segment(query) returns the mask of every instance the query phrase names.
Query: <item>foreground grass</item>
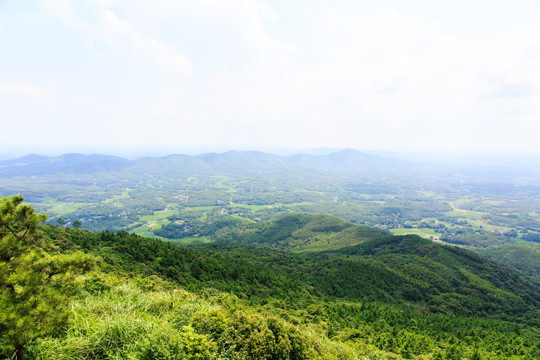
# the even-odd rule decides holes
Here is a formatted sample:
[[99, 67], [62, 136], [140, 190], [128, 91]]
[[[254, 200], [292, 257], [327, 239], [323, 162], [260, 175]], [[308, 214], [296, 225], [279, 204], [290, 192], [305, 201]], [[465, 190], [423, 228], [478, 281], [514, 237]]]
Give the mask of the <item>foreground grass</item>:
[[208, 290], [204, 296], [177, 289], [154, 276], [130, 280], [99, 274], [86, 278], [84, 295], [71, 304], [72, 320], [66, 332], [56, 337], [39, 339], [28, 349], [30, 357], [37, 360], [56, 359], [355, 359], [359, 357], [358, 351], [352, 347], [328, 339], [319, 327], [293, 325], [275, 316], [246, 307], [233, 295]]

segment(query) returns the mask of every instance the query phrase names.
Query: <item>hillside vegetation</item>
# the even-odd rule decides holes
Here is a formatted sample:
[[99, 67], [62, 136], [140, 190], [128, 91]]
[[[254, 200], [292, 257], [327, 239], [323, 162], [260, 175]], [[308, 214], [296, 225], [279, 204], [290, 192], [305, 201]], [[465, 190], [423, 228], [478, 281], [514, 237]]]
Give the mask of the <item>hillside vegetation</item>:
[[389, 235], [387, 232], [369, 227], [356, 225], [331, 215], [291, 214], [279, 217], [275, 220], [256, 224], [251, 223], [244, 226], [237, 223], [228, 224], [214, 233], [212, 237], [216, 242], [232, 241], [245, 244], [256, 244], [263, 245], [278, 249], [283, 249], [295, 251], [306, 251], [310, 252], [336, 249], [361, 243], [367, 240]]
[[[220, 242], [184, 247], [123, 232], [91, 232], [47, 225], [38, 227], [27, 240], [39, 239], [41, 253], [33, 255], [36, 265], [48, 258], [90, 264], [69, 278], [71, 292], [60, 298], [50, 297], [66, 317], [41, 332], [34, 313], [21, 314], [29, 330], [19, 351], [7, 330], [7, 307], [0, 307], [0, 353], [5, 359], [24, 354], [36, 359], [412, 359], [532, 359], [540, 357], [540, 310], [539, 285], [511, 269], [458, 248], [436, 244], [416, 236], [392, 236], [385, 232], [361, 227], [327, 216], [291, 215], [255, 226], [242, 223], [219, 228], [212, 234], [238, 232], [248, 234], [238, 240], [246, 243]], [[7, 199], [0, 224], [3, 243], [15, 244], [26, 239], [25, 222], [18, 222], [16, 236], [4, 230], [11, 226], [12, 213], [24, 218], [28, 211], [21, 203], [13, 207]], [[47, 270], [38, 266], [27, 270], [29, 274], [47, 281], [63, 275], [54, 271], [43, 277]], [[2, 305], [10, 294], [17, 294], [22, 288], [16, 285], [2, 292]], [[11, 258], [2, 253], [0, 270], [13, 265]], [[20, 282], [2, 270], [1, 281]], [[339, 241], [339, 233], [350, 239], [336, 245], [333, 240]], [[264, 239], [251, 246], [252, 239]]]
[[502, 246], [483, 250], [479, 253], [488, 256], [504, 264], [509, 265], [518, 269], [529, 275], [533, 276], [540, 277], [540, 243], [523, 243], [521, 244], [509, 244]]

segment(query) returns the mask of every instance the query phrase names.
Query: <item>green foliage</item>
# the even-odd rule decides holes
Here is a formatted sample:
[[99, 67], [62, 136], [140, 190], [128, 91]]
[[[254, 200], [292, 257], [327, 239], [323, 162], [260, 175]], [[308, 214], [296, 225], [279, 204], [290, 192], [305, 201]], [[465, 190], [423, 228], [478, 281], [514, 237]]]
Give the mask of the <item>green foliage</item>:
[[[58, 246], [70, 251], [78, 249], [100, 255], [103, 259], [102, 270], [131, 274], [133, 285], [145, 292], [165, 293], [169, 285], [155, 276], [163, 277], [189, 289], [199, 291], [203, 299], [218, 304], [221, 308], [194, 309], [180, 317], [168, 315], [169, 310], [176, 313], [180, 307], [166, 301], [155, 311], [179, 331], [188, 325], [207, 338], [219, 354], [237, 354], [241, 357], [273, 356], [280, 351], [276, 335], [285, 327], [284, 348], [295, 343], [296, 335], [310, 339], [308, 349], [318, 351], [313, 342], [326, 349], [321, 356], [326, 359], [354, 358], [353, 354], [363, 354], [370, 358], [386, 358], [391, 355], [413, 358], [439, 352], [445, 356], [449, 338], [460, 338], [464, 357], [471, 356], [475, 347], [483, 358], [489, 353], [511, 357], [516, 348], [523, 347], [523, 354], [538, 355], [535, 345], [540, 338], [534, 315], [538, 305], [536, 285], [528, 282], [514, 272], [465, 250], [436, 244], [416, 236], [390, 236], [365, 241], [352, 247], [306, 255], [230, 243], [199, 245], [192, 249], [177, 247], [158, 240], [141, 238], [124, 232], [96, 234], [73, 229], [46, 226], [45, 230]], [[94, 296], [106, 294], [111, 287], [106, 277], [91, 275], [84, 281], [85, 287]], [[297, 330], [297, 326], [317, 329], [317, 340]], [[252, 306], [260, 306], [275, 315], [254, 315]], [[140, 294], [123, 301], [133, 304], [142, 299]], [[141, 318], [141, 314], [133, 313], [124, 320]], [[108, 323], [122, 319], [117, 313]], [[277, 321], [278, 327], [271, 328], [271, 321]], [[126, 349], [136, 346], [128, 342]], [[496, 318], [522, 323], [505, 322]], [[153, 309], [154, 305], [140, 307]]]
[[463, 357], [463, 350], [459, 344], [451, 344], [446, 350], [446, 359], [451, 360], [461, 360]]
[[323, 296], [392, 303], [413, 302], [432, 311], [465, 315], [486, 315], [509, 319], [520, 319], [540, 303], [537, 285], [526, 280], [513, 271], [465, 250], [433, 243], [417, 236], [388, 236], [365, 241], [358, 245], [338, 250], [314, 253], [307, 255], [290, 253], [266, 248], [232, 244], [218, 244], [198, 245], [193, 249], [180, 247], [157, 240], [143, 238], [123, 232], [95, 234], [57, 227], [45, 229], [59, 245], [89, 251], [102, 257], [106, 264], [132, 274], [157, 275], [192, 289], [213, 287], [221, 291], [231, 291], [241, 298], [257, 303], [267, 303], [270, 298], [292, 307], [299, 306], [314, 296]]
[[540, 244], [536, 243], [524, 243], [522, 244], [509, 244], [480, 251], [480, 254], [494, 259], [500, 262], [514, 267], [540, 280]]
[[208, 360], [217, 359], [215, 352], [215, 344], [210, 343], [205, 336], [195, 333], [192, 328], [185, 326], [180, 333], [172, 331], [168, 328], [154, 329], [141, 340], [135, 344], [134, 359], [143, 360], [173, 360], [177, 359], [196, 360]]
[[325, 340], [314, 347], [319, 335], [308, 332], [301, 326], [293, 325], [275, 316], [257, 313], [254, 309], [238, 304], [232, 310], [218, 304], [225, 294], [218, 293], [210, 300], [178, 289], [142, 290], [132, 281], [117, 284], [121, 280], [108, 276], [107, 280], [110, 290], [97, 294], [91, 294], [83, 299], [75, 300], [72, 305], [74, 317], [63, 337], [48, 337], [40, 339], [31, 346], [30, 353], [36, 360], [56, 358], [75, 359], [85, 358], [100, 359], [286, 359], [337, 359], [336, 354], [342, 354], [341, 359], [352, 359], [353, 350], [349, 349], [349, 357], [339, 344]]
[[24, 348], [36, 338], [55, 333], [66, 326], [69, 316], [68, 307], [70, 296], [77, 291], [76, 275], [91, 269], [95, 263], [94, 258], [79, 252], [68, 255], [50, 255], [44, 250], [48, 243], [41, 235], [38, 225], [45, 220], [45, 216], [34, 212], [30, 206], [22, 203], [22, 196], [0, 198], [0, 340], [3, 347], [2, 351], [15, 353], [17, 358], [25, 359]]
[[220, 345], [220, 352], [225, 353], [235, 352], [245, 359], [278, 359], [289, 360], [312, 359], [317, 357], [306, 336], [292, 326], [275, 317], [268, 317], [242, 312], [236, 312], [228, 319], [223, 313], [214, 310], [206, 313], [198, 313], [192, 320], [193, 327], [208, 336]]
[[[76, 259], [82, 252], [100, 256], [99, 271], [83, 276], [76, 283], [75, 269], [51, 276], [73, 284], [71, 291], [60, 298], [61, 290], [53, 288], [60, 310], [70, 308], [71, 320], [29, 339], [27, 349], [32, 358], [99, 359], [343, 359], [457, 358], [508, 359], [540, 357], [540, 337], [538, 285], [525, 279], [516, 272], [462, 249], [439, 245], [415, 236], [389, 236], [382, 232], [366, 230], [364, 237], [358, 235], [358, 226], [327, 216], [294, 216], [259, 225], [251, 225], [241, 222], [215, 227], [214, 232], [253, 229], [285, 246], [282, 238], [289, 242], [294, 250], [303, 239], [308, 244], [340, 234], [359, 241], [352, 246], [333, 248], [317, 244], [319, 250], [300, 253], [288, 252], [261, 246], [273, 242], [263, 242], [256, 247], [230, 243], [199, 245], [187, 248], [122, 232], [97, 234], [81, 230], [47, 226], [34, 229], [37, 243], [43, 244], [39, 253], [55, 259]], [[1, 355], [9, 357], [13, 352], [5, 348]], [[275, 224], [283, 220], [283, 232]], [[79, 297], [69, 297], [79, 288]]]

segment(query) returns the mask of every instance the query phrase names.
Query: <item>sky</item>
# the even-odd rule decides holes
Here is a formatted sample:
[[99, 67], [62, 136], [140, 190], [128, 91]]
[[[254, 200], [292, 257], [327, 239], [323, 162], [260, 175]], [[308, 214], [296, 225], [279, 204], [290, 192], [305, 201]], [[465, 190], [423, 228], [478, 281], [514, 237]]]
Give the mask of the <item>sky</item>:
[[260, 149], [353, 148], [366, 151], [464, 152], [540, 155], [540, 0], [395, 1], [323, 0], [152, 0], [0, 0], [0, 156], [18, 152], [119, 152], [128, 150], [175, 152], [188, 149]]

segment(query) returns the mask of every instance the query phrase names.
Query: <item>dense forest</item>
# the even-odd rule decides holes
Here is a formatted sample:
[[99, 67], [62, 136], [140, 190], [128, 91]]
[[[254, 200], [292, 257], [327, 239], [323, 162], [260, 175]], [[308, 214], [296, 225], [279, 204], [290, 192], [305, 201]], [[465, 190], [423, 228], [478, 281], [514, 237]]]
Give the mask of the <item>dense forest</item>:
[[19, 196], [2, 198], [0, 204], [0, 286], [0, 353], [4, 358], [33, 359], [451, 359], [534, 359], [540, 357], [540, 286], [538, 282], [509, 267], [457, 247], [439, 244], [415, 235], [395, 236], [385, 231], [357, 225], [329, 215], [291, 214], [262, 222], [230, 221], [218, 224], [206, 230], [212, 242], [178, 243], [143, 237], [123, 231], [90, 232], [65, 226], [41, 225], [46, 217], [36, 212]]

